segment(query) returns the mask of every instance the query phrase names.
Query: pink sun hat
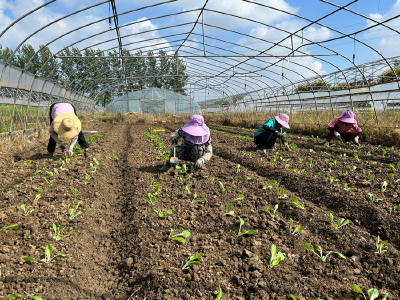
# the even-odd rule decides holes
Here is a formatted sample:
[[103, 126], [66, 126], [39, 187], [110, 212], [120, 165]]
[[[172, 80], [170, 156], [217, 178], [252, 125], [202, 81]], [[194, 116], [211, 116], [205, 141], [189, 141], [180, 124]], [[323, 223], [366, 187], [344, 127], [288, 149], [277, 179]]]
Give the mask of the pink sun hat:
[[280, 115], [275, 117], [275, 120], [284, 127], [290, 129], [290, 127], [288, 123], [289, 119], [289, 116], [286, 114], [282, 114]]
[[350, 123], [357, 124], [356, 117], [355, 113], [351, 110], [347, 110], [342, 113], [342, 114], [339, 118], [339, 120], [346, 123]]
[[209, 128], [205, 125], [204, 120], [204, 118], [200, 115], [195, 115], [197, 114], [190, 116], [190, 121], [184, 126], [182, 128], [183, 131], [193, 136], [203, 136], [211, 134]]

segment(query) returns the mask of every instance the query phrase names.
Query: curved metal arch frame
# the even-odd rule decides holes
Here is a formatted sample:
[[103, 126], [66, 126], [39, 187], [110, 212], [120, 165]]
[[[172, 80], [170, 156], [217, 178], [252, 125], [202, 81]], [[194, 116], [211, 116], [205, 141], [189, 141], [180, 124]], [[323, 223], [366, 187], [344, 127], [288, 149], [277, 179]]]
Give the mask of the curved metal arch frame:
[[[371, 46], [350, 35], [352, 35], [365, 31], [380, 25], [393, 31], [397, 33], [400, 33], [384, 23], [390, 22], [389, 21], [399, 17], [398, 15], [394, 17], [386, 20], [382, 22], [378, 22], [358, 13], [348, 9], [346, 7], [358, 0], [353, 1], [348, 4], [344, 6], [339, 6], [335, 4], [329, 2], [325, 0], [320, 0], [323, 2], [337, 7], [339, 9], [321, 18], [316, 21], [307, 20], [311, 23], [299, 30], [294, 33], [290, 33], [289, 37], [293, 36], [297, 36], [296, 33], [312, 25], [312, 24], [316, 24], [326, 27], [343, 35], [336, 38], [330, 39], [316, 43], [311, 41], [311, 43], [303, 45], [290, 53], [284, 58], [271, 65], [277, 64], [281, 61], [284, 61], [301, 48], [308, 45], [317, 45], [321, 47], [330, 51], [333, 51], [327, 47], [320, 44], [332, 41], [337, 39], [348, 38], [352, 39], [376, 52], [387, 64], [389, 68], [397, 79], [396, 81], [399, 89], [400, 89], [400, 83], [397, 75], [391, 64], [388, 61], [381, 53]], [[374, 25], [354, 33], [349, 34], [345, 34], [339, 31], [319, 23], [317, 22], [327, 16], [332, 14], [341, 9], [345, 10], [360, 16], [375, 23]], [[369, 82], [365, 76], [364, 72], [360, 70], [358, 66], [351, 62], [351, 60], [345, 56], [335, 51], [334, 52], [336, 53], [349, 62], [353, 64], [354, 68], [360, 73], [364, 81], [364, 82], [368, 83], [368, 87], [372, 102], [374, 105], [374, 101], [373, 99]], [[10, 28], [28, 15], [55, 1], [50, 1], [34, 9], [15, 21], [4, 30], [0, 35], [0, 37]], [[80, 12], [108, 2], [110, 1], [104, 1], [88, 7], [77, 11], [69, 15], [63, 17], [48, 24], [40, 29], [39, 31], [57, 22], [61, 19], [64, 19], [70, 16]], [[196, 26], [199, 19], [204, 10], [207, 11], [213, 11], [205, 8], [208, 0], [207, 0], [204, 5], [202, 9], [196, 9], [191, 11], [201, 10], [199, 14], [194, 26], [184, 41], [180, 45], [176, 51], [180, 49], [191, 34], [196, 34], [192, 32]], [[330, 64], [338, 69], [342, 74], [346, 82], [349, 87], [349, 92], [350, 100], [352, 95], [349, 82], [346, 75], [342, 69], [331, 63], [321, 58], [310, 55], [310, 56], [323, 61]], [[14, 51], [13, 56], [16, 53], [23, 43], [38, 32], [36, 31], [23, 41]], [[58, 37], [58, 38], [49, 43], [49, 44], [62, 37], [68, 34], [77, 30], [77, 29]], [[318, 75], [327, 87], [327, 83], [320, 74]], [[275, 46], [283, 46], [278, 44], [280, 43], [288, 38], [288, 36], [279, 43], [275, 43]], [[306, 19], [298, 15], [285, 12], [295, 16], [304, 19]], [[236, 67], [241, 64], [245, 63], [251, 58], [239, 63]], [[36, 81], [36, 77], [32, 81], [31, 88], [31, 92], [34, 82]], [[249, 72], [254, 73], [261, 72], [263, 69], [259, 70]], [[18, 94], [19, 83], [18, 84], [15, 98]], [[303, 76], [302, 76], [307, 83], [309, 83], [309, 80]], [[24, 69], [21, 73], [20, 77], [18, 82], [20, 82]], [[293, 82], [289, 80], [291, 85], [291, 86], [295, 86]], [[262, 52], [254, 56], [256, 59]], [[257, 59], [266, 63], [271, 63], [269, 62], [265, 62], [259, 58]], [[311, 87], [312, 91], [314, 95], [314, 89], [315, 88]], [[175, 0], [171, 1], [165, 2], [164, 3], [174, 2]], [[215, 11], [214, 12], [226, 14], [226, 13]], [[256, 4], [263, 5], [255, 2], [250, 3]], [[231, 15], [235, 17], [240, 18], [240, 16]], [[88, 24], [81, 27], [91, 26]], [[285, 69], [295, 72], [293, 70], [286, 68]], [[225, 69], [225, 72], [231, 70], [229, 69]], [[267, 87], [271, 90], [273, 89], [270, 86]], [[64, 96], [68, 93], [66, 89]], [[265, 92], [264, 88], [258, 85]], [[264, 75], [263, 75], [265, 78], [270, 78]], [[209, 90], [211, 86], [205, 85], [209, 88]], [[217, 73], [214, 77], [218, 77]], [[380, 121], [377, 119], [378, 125]], [[269, 50], [267, 48], [264, 52]], [[4, 74], [3, 71], [1, 78]], [[175, 26], [181, 26], [180, 24]], [[120, 28], [121, 26], [115, 26]], [[195, 83], [189, 83], [193, 85]], [[11, 56], [8, 61], [9, 63]], [[299, 66], [306, 67], [301, 65], [299, 65]], [[231, 81], [229, 84], [232, 85]], [[250, 1], [242, 0], [248, 2]], [[267, 66], [264, 70], [268, 68]], [[226, 83], [229, 79], [225, 81]], [[267, 85], [264, 81], [263, 83]], [[60, 93], [62, 89], [58, 92]], [[248, 93], [253, 93], [249, 91]], [[72, 93], [70, 93], [71, 98]], [[118, 15], [125, 14], [123, 13]], [[263, 25], [270, 26], [265, 24]], [[281, 83], [282, 88], [284, 89]], [[81, 41], [75, 42], [77, 43]], [[38, 50], [36, 54], [39, 52]], [[127, 26], [129, 25], [122, 25]], [[220, 75], [223, 73], [218, 74]], [[30, 102], [30, 96], [29, 99]], [[375, 105], [374, 108], [375, 111]]]

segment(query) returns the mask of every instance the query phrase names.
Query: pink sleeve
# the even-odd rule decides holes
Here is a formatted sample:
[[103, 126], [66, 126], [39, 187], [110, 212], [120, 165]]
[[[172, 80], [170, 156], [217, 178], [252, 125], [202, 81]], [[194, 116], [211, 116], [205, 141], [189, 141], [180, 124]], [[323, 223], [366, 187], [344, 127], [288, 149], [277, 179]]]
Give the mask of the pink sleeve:
[[362, 132], [362, 129], [356, 124], [354, 124], [353, 129], [357, 132]]
[[335, 118], [334, 120], [330, 122], [327, 126], [327, 128], [333, 128], [337, 123], [338, 118]]

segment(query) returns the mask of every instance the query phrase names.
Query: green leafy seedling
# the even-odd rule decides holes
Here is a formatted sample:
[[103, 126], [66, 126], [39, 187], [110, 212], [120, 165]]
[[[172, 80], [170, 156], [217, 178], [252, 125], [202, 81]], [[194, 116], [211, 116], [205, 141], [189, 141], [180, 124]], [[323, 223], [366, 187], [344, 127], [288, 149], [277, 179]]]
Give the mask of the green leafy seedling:
[[220, 284], [218, 288], [217, 296], [216, 300], [221, 300], [222, 294], [222, 290], [220, 286]]
[[236, 201], [240, 201], [245, 199], [245, 196], [242, 194], [241, 194], [235, 199], [233, 200]]
[[277, 186], [275, 186], [276, 192], [277, 190], [278, 198], [279, 199], [283, 199], [287, 197], [287, 193], [286, 195], [285, 190], [286, 189], [282, 188], [281, 189]]
[[340, 257], [344, 259], [346, 259], [346, 257], [342, 254], [338, 252], [333, 251], [329, 251], [324, 257], [322, 250], [322, 249], [318, 244], [317, 246], [317, 250], [319, 253], [319, 254], [315, 252], [313, 246], [309, 243], [305, 243], [304, 245], [305, 249], [312, 252], [318, 256], [324, 262], [326, 262], [327, 259], [331, 253], [335, 253], [336, 254]]
[[182, 187], [188, 194], [191, 194], [190, 189], [190, 185], [187, 185]]
[[276, 215], [276, 212], [278, 208], [278, 204], [277, 203], [274, 207], [274, 210], [272, 214], [265, 205], [263, 208], [272, 218], [276, 218], [274, 217], [279, 216], [283, 215], [281, 214]]
[[107, 158], [109, 159], [113, 161], [114, 161], [118, 162], [118, 158], [116, 154], [112, 153], [113, 154], [109, 157]]
[[291, 200], [291, 206], [295, 207], [299, 207], [299, 208], [303, 209], [305, 208], [304, 203], [305, 202], [298, 202], [300, 201], [296, 198], [294, 196]]
[[23, 204], [20, 206], [23, 211], [24, 211], [24, 215], [27, 216], [36, 210], [34, 209], [26, 210], [26, 206], [27, 205]]
[[77, 196], [79, 193], [76, 188], [74, 188], [70, 190], [70, 192], [73, 196]]
[[[41, 261], [48, 264], [49, 263], [50, 263], [57, 257], [66, 257], [69, 255], [65, 254], [58, 254], [51, 257], [53, 250], [50, 244], [48, 244], [45, 249], [45, 257]], [[29, 257], [23, 257], [22, 259], [26, 262], [31, 262], [38, 263], [38, 262]]]
[[172, 209], [167, 210], [165, 213], [160, 212], [162, 211], [157, 211], [156, 209], [152, 209], [152, 213], [153, 212], [157, 215], [159, 216], [157, 217], [163, 218], [164, 216], [164, 214], [172, 214]]
[[239, 227], [238, 237], [245, 235], [252, 235], [258, 233], [257, 231], [253, 230], [249, 230], [243, 233], [241, 232], [241, 228], [244, 224], [245, 223], [244, 220], [239, 217], [240, 224]]
[[277, 265], [286, 258], [285, 257], [283, 254], [283, 253], [280, 252], [279, 253], [277, 248], [273, 243], [271, 246], [271, 257], [269, 261], [269, 268], [271, 268]]
[[293, 231], [292, 233], [293, 220], [290, 217], [289, 226], [289, 232], [293, 234], [293, 235], [297, 235], [302, 234], [304, 233], [301, 233], [302, 227], [302, 225], [298, 225]]
[[[17, 300], [25, 298], [22, 296], [24, 295], [12, 294], [10, 295], [5, 299], [8, 300]], [[28, 295], [31, 299], [36, 300], [42, 300], [42, 298], [38, 296], [35, 296], [30, 294], [25, 291], [24, 290], [24, 294]]]
[[12, 230], [17, 230], [22, 229], [17, 225], [9, 225], [11, 226], [6, 226], [1, 228], [0, 231], [3, 230], [7, 231]]
[[57, 241], [61, 240], [63, 238], [68, 237], [73, 234], [77, 232], [76, 230], [73, 230], [66, 235], [65, 236], [61, 236], [61, 233], [63, 229], [63, 225], [61, 223], [57, 228], [57, 225], [53, 223], [53, 229], [55, 233], [55, 235], [53, 237], [54, 240]]
[[224, 211], [224, 215], [227, 215], [234, 216], [234, 210], [229, 210], [234, 206], [230, 203], [228, 203]]
[[[202, 253], [197, 253], [189, 258], [189, 262], [188, 260], [182, 267], [182, 270], [186, 270], [190, 268], [190, 266], [195, 265], [200, 265], [201, 263], [201, 262], [197, 260], [205, 255]], [[183, 265], [183, 262], [182, 263]]]
[[333, 227], [336, 229], [338, 229], [342, 227], [351, 223], [353, 222], [350, 220], [346, 220], [343, 218], [339, 218], [336, 224], [335, 222], [334, 224], [333, 217], [332, 213], [329, 212], [327, 213], [331, 222]]
[[344, 190], [350, 192], [351, 192], [356, 189], [354, 188], [348, 188], [348, 184], [346, 182], [344, 185]]
[[[369, 300], [373, 300], [379, 297], [379, 292], [377, 289], [373, 288], [372, 288], [367, 291], [367, 295], [369, 296]], [[354, 287], [354, 289], [358, 292], [362, 294], [365, 300], [368, 300], [366, 296], [362, 290], [359, 286], [355, 284]], [[390, 293], [385, 293], [382, 298], [382, 300], [386, 300], [389, 294]]]
[[251, 177], [250, 177], [246, 175], [244, 175], [244, 180], [247, 181], [251, 180]]
[[381, 188], [382, 192], [385, 192], [387, 188], [388, 182], [387, 181], [383, 181], [381, 184]]
[[236, 169], [236, 173], [239, 173], [240, 171], [240, 166], [241, 168], [240, 164], [237, 164]]
[[151, 193], [148, 193], [148, 194], [145, 198], [146, 201], [150, 203], [150, 204], [154, 206], [155, 205], [156, 197], [156, 196]]
[[87, 174], [85, 176], [85, 184], [84, 182], [85, 185], [90, 184], [91, 184], [93, 183], [88, 181], [91, 179], [91, 176]]
[[168, 240], [176, 240], [182, 243], [184, 243], [186, 242], [185, 239], [186, 238], [190, 236], [190, 232], [188, 231], [184, 231], [180, 233], [175, 235], [175, 231], [171, 228], [170, 229], [170, 233], [168, 237]]
[[84, 209], [80, 209], [80, 210], [76, 212], [76, 211], [81, 203], [82, 203], [82, 199], [81, 201], [80, 199], [76, 205], [72, 199], [70, 202], [72, 208], [69, 209], [69, 219], [72, 220], [76, 217], [81, 214], [86, 210]]
[[194, 193], [193, 197], [193, 201], [192, 199], [191, 203], [195, 203], [196, 202], [204, 204], [204, 201], [203, 201], [199, 199], [197, 199], [197, 193]]
[[381, 237], [377, 236], [376, 243], [376, 247], [378, 251], [374, 253], [382, 254], [386, 252], [388, 251], [385, 248], [384, 250], [382, 249], [384, 245], [389, 241], [385, 240], [380, 240], [380, 238]]
[[356, 171], [354, 170], [358, 168], [356, 166], [352, 166], [348, 165], [347, 168], [351, 171]]
[[375, 197], [372, 193], [367, 193], [367, 196], [369, 196], [371, 201], [373, 202], [377, 202], [382, 200], [383, 199], [379, 199]]
[[394, 208], [396, 210], [400, 210], [400, 204], [396, 206], [395, 204]]
[[183, 166], [176, 166], [176, 170], [180, 173], [184, 174], [188, 173], [189, 169], [186, 165], [186, 164], [181, 165]]

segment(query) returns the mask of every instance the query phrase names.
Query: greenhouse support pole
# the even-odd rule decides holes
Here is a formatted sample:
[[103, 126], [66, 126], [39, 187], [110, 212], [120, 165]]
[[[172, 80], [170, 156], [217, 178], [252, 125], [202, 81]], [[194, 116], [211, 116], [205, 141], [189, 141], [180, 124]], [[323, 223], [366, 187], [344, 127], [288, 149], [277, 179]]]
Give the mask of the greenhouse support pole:
[[[12, 114], [10, 122], [9, 132], [11, 133], [12, 130], [13, 120], [15, 112], [16, 103], [18, 95], [20, 82], [24, 71], [22, 70], [19, 76], [19, 78], [18, 82], [14, 99], [14, 103], [13, 107]], [[10, 137], [11, 139], [11, 134]]]
[[38, 110], [35, 123], [35, 131], [39, 130], [38, 129], [37, 127], [38, 123], [39, 113], [42, 98], [43, 94], [43, 90], [45, 86], [47, 80], [45, 80], [41, 89], [39, 101], [38, 106]]
[[30, 107], [31, 100], [33, 87], [37, 79], [37, 76], [35, 75], [31, 85], [29, 97], [28, 101], [28, 105], [27, 109], [25, 113], [24, 127], [24, 131], [26, 130], [26, 126], [27, 122], [28, 114]]

